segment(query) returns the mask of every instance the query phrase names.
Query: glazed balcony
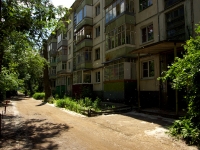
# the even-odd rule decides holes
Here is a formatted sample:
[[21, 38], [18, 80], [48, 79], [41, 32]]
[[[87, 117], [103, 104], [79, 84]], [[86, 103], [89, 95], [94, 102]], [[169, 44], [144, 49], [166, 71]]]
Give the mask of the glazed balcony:
[[50, 66], [52, 67], [56, 67], [56, 61], [52, 62], [50, 62]]
[[105, 7], [109, 6], [112, 2], [113, 4], [113, 0], [105, 0]]
[[56, 74], [49, 74], [49, 78], [52, 79], [56, 79]]
[[78, 51], [83, 48], [88, 47], [92, 47], [93, 46], [93, 42], [92, 39], [85, 39], [83, 40], [77, 44], [76, 43], [76, 47], [75, 51]]
[[61, 55], [56, 58], [56, 63], [58, 63], [62, 61], [67, 61], [68, 57], [67, 59], [67, 55]]
[[92, 62], [90, 61], [85, 61], [85, 62], [77, 64], [75, 70], [86, 69], [91, 69], [92, 67]]
[[88, 17], [84, 17], [86, 18], [83, 18], [83, 20], [77, 24], [76, 28], [74, 29], [77, 31], [81, 29], [82, 27], [86, 25], [93, 26], [93, 19]]
[[61, 40], [58, 44], [57, 42], [57, 48], [58, 50], [61, 46], [65, 47], [69, 44], [68, 43], [66, 39]]
[[109, 21], [106, 25], [106, 32], [107, 32], [115, 28], [116, 27], [118, 27], [124, 24], [135, 24], [135, 20], [133, 16], [129, 14], [123, 13], [125, 14], [123, 14], [118, 17], [117, 17], [111, 21]]
[[57, 71], [57, 75], [70, 74], [71, 73], [70, 70], [64, 69]]

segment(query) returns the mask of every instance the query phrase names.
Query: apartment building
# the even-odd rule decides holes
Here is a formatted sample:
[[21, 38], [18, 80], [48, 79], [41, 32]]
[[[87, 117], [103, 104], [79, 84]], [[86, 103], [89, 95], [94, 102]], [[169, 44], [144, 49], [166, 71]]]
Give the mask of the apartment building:
[[75, 97], [80, 96], [84, 93], [92, 94], [93, 98], [97, 96], [105, 100], [125, 103], [135, 105], [142, 107], [150, 106], [154, 107], [171, 108], [176, 108], [177, 104], [182, 105], [181, 96], [180, 92], [172, 90], [170, 85], [170, 81], [163, 83], [157, 79], [163, 71], [167, 70], [167, 66], [171, 64], [176, 56], [180, 56], [183, 49], [182, 45], [190, 36], [194, 36], [194, 24], [200, 22], [200, 11], [198, 8], [200, 4], [199, 0], [76, 0], [72, 6], [72, 10], [69, 16], [70, 22], [67, 26], [67, 33], [57, 34], [57, 37], [49, 40], [49, 44], [55, 44], [55, 38], [57, 42], [56, 53], [51, 53], [52, 49], [50, 47], [50, 62], [51, 70], [55, 70], [55, 64], [53, 60], [56, 60], [56, 77], [52, 74], [50, 78], [54, 84], [57, 92], [68, 94]]
[[135, 37], [136, 49], [131, 52], [134, 54], [136, 59], [137, 81], [138, 101], [138, 105], [142, 107], [149, 106], [164, 108], [175, 110], [178, 112], [178, 108], [184, 108], [183, 91], [177, 91], [172, 89], [171, 86], [170, 81], [164, 82], [157, 80], [158, 77], [162, 76], [162, 72], [167, 70], [167, 66], [171, 65], [173, 62], [175, 57], [181, 57], [183, 50], [182, 44], [192, 36], [194, 36], [194, 27], [196, 23], [199, 23], [200, 19], [200, 10], [196, 7], [200, 5], [200, 1], [196, 0], [140, 0], [134, 1], [135, 7], [135, 14], [136, 18], [135, 27], [135, 31], [138, 38]]

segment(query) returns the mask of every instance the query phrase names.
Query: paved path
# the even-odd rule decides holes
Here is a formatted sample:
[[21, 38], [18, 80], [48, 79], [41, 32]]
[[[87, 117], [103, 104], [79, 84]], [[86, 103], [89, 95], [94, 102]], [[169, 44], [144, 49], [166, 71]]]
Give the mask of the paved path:
[[[54, 107], [49, 104], [45, 104], [40, 101], [34, 100], [31, 98], [18, 97], [18, 99], [13, 99], [7, 109], [7, 113], [3, 120], [3, 126], [2, 137], [0, 141], [0, 149], [21, 149], [38, 149], [45, 150], [43, 149], [75, 150], [149, 150], [180, 150], [197, 149], [194, 147], [189, 147], [182, 142], [174, 140], [165, 133], [167, 131], [166, 127], [171, 124], [173, 120], [160, 117], [147, 115], [140, 113], [132, 112], [119, 115], [116, 114], [112, 115], [104, 115], [90, 118], [68, 111]], [[0, 112], [4, 108], [0, 107]]]

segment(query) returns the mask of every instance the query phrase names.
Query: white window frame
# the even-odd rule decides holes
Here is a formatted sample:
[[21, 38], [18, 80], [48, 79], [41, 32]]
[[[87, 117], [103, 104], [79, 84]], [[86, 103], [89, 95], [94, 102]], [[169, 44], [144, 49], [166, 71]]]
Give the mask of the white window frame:
[[95, 50], [95, 60], [99, 60], [100, 58], [100, 47], [96, 49]]
[[95, 16], [98, 16], [100, 13], [100, 3], [96, 5], [95, 10]]
[[[150, 23], [152, 24], [148, 24], [147, 26], [141, 28], [141, 39], [142, 43], [145, 43], [153, 40], [154, 38], [154, 33], [153, 23]], [[143, 37], [143, 29], [145, 29], [146, 36], [146, 40], [144, 42]], [[148, 31], [150, 26], [152, 26], [152, 30], [153, 29], [151, 32]], [[152, 37], [148, 35], [150, 34], [148, 33], [152, 34]]]
[[98, 25], [95, 29], [96, 37], [99, 37], [100, 35], [100, 25]]
[[[155, 61], [153, 60], [146, 60], [148, 61], [143, 61], [141, 65], [142, 66], [141, 69], [142, 73], [142, 77], [143, 79], [150, 78], [154, 78], [155, 76]], [[151, 77], [150, 72], [150, 63], [153, 62], [153, 74]], [[144, 70], [148, 71], [147, 72], [147, 76], [144, 76]], [[144, 69], [144, 63], [147, 63], [147, 68]]]
[[96, 81], [95, 79], [96, 83], [100, 83], [101, 82], [100, 75], [100, 71], [99, 71], [95, 73], [96, 77], [96, 79], [95, 77]]
[[60, 33], [57, 37], [57, 43], [60, 43], [62, 39], [62, 33]]

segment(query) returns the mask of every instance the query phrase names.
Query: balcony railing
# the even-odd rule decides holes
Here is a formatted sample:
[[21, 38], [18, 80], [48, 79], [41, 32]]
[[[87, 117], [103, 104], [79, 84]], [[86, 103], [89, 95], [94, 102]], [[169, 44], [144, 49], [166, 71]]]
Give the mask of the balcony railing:
[[68, 58], [67, 55], [63, 55], [59, 56], [55, 59], [57, 59], [56, 62], [58, 63], [62, 61], [67, 61]]
[[62, 46], [67, 46], [68, 44], [67, 40], [63, 40], [65, 39], [61, 40], [58, 44], [57, 42], [57, 49], [58, 49]]
[[87, 25], [92, 26], [93, 24], [93, 19], [91, 18], [83, 18], [83, 19], [76, 27], [76, 31], [80, 30], [84, 25]]
[[180, 2], [184, 0], [165, 0], [165, 9], [169, 8], [175, 5], [176, 4], [180, 3]]
[[92, 39], [85, 39], [83, 40], [76, 45], [76, 47], [75, 51], [77, 51], [85, 47], [92, 47], [93, 46], [93, 42]]
[[51, 79], [55, 79], [56, 78], [56, 74], [49, 74], [49, 78]]

